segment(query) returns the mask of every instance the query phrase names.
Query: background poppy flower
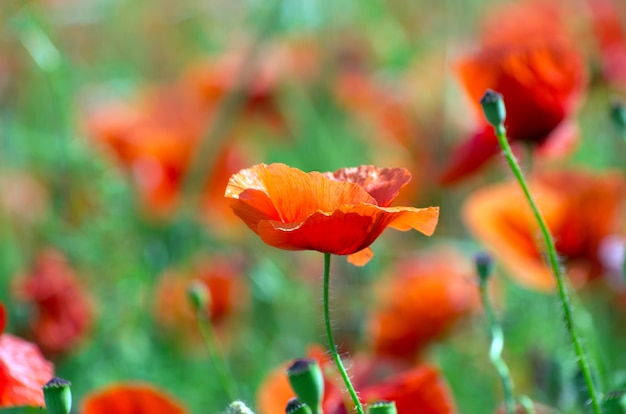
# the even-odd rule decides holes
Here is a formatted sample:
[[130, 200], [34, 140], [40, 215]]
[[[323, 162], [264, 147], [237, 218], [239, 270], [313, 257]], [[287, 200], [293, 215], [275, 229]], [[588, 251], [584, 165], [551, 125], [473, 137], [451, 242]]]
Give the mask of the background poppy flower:
[[[568, 275], [574, 283], [580, 285], [590, 279], [601, 275], [603, 270], [599, 255], [601, 242], [618, 231], [626, 184], [618, 173], [597, 174], [579, 170], [565, 170], [537, 173], [530, 180], [531, 189], [553, 235], [558, 253], [566, 267]], [[502, 263], [516, 280], [525, 286], [542, 290], [551, 290], [555, 285], [551, 272], [543, 260], [541, 249], [537, 244], [538, 226], [517, 184], [510, 182], [478, 190], [467, 199], [463, 207], [463, 220], [475, 237], [487, 247]]]
[[[507, 135], [512, 143], [523, 142], [536, 146], [541, 146], [554, 140], [567, 141], [549, 144], [562, 150], [569, 148], [576, 136], [567, 122], [579, 102], [586, 82], [586, 70], [581, 54], [574, 46], [565, 33], [555, 34], [554, 27], [545, 30], [539, 25], [533, 37], [526, 25], [515, 25], [522, 31], [523, 39], [506, 31], [505, 39], [492, 39], [478, 52], [463, 59], [456, 66], [456, 72], [466, 92], [478, 113], [482, 113], [479, 102], [486, 89], [492, 89], [502, 94], [507, 110], [506, 122]], [[499, 153], [500, 149], [492, 127], [482, 122], [470, 139], [464, 142], [454, 151], [441, 179], [445, 183], [452, 183], [474, 172], [493, 156]]]
[[412, 359], [429, 344], [445, 335], [459, 319], [470, 313], [479, 306], [479, 297], [473, 268], [463, 258], [451, 251], [430, 252], [422, 257], [404, 260], [393, 267], [388, 273], [389, 277], [383, 278], [377, 291], [379, 300], [369, 321], [369, 329], [375, 352], [380, 355], [396, 358]]
[[184, 414], [188, 412], [181, 403], [157, 388], [149, 384], [141, 383], [117, 383], [92, 392], [84, 397], [81, 403], [80, 414], [107, 414], [111, 413], [122, 414]]
[[214, 326], [218, 327], [236, 314], [248, 303], [247, 289], [242, 276], [243, 269], [240, 261], [235, 258], [219, 257], [204, 258], [196, 263], [190, 271], [170, 270], [166, 271], [160, 278], [156, 288], [154, 304], [154, 312], [157, 322], [170, 332], [175, 332], [187, 338], [199, 338], [196, 317], [193, 312], [188, 299], [188, 290], [191, 282], [198, 282], [205, 286], [210, 296], [206, 311], [206, 315]]
[[53, 365], [44, 358], [36, 345], [14, 336], [3, 332], [6, 322], [6, 312], [2, 303], [0, 303], [0, 408], [5, 408], [19, 406], [44, 406], [42, 387], [54, 376]]
[[[312, 250], [341, 255], [352, 255], [360, 251], [359, 256], [353, 256], [353, 263], [363, 265], [372, 257], [368, 248], [387, 226], [403, 231], [414, 229], [428, 235], [433, 234], [438, 218], [438, 208], [386, 207], [393, 199], [388, 197], [398, 192], [406, 182], [404, 172], [398, 176], [387, 173], [381, 177], [378, 173], [382, 170], [375, 167], [363, 167], [359, 170], [363, 177], [370, 177], [369, 185], [378, 189], [373, 196], [365, 188], [353, 182], [337, 181], [317, 172], [306, 173], [282, 164], [260, 164], [232, 175], [224, 197], [231, 199], [232, 209], [266, 244], [286, 250]], [[334, 173], [335, 177], [342, 177], [341, 170]], [[383, 203], [382, 207], [374, 196], [379, 197]]]
[[[373, 359], [366, 357], [357, 357], [354, 362], [354, 369], [351, 373], [352, 380], [361, 400], [366, 404], [382, 400], [395, 401], [399, 414], [452, 414], [456, 411], [445, 382], [439, 375], [436, 369], [424, 364], [407, 370], [403, 366], [381, 359]], [[273, 414], [284, 409], [288, 400], [294, 396], [285, 373], [286, 364], [281, 368], [271, 372], [265, 379], [257, 391], [257, 405], [259, 414]], [[324, 373], [325, 387], [322, 405], [325, 414], [346, 414], [351, 403], [345, 400], [343, 392], [332, 380], [334, 374], [332, 363], [318, 350], [314, 350], [309, 354], [318, 360]]]
[[16, 279], [16, 292], [19, 299], [34, 306], [33, 316], [30, 321], [30, 330], [35, 341], [46, 354], [52, 354], [63, 353], [74, 347], [85, 338], [93, 322], [93, 315], [91, 303], [87, 293], [73, 270], [62, 253], [53, 249], [46, 249], [39, 254], [31, 270], [25, 275]]

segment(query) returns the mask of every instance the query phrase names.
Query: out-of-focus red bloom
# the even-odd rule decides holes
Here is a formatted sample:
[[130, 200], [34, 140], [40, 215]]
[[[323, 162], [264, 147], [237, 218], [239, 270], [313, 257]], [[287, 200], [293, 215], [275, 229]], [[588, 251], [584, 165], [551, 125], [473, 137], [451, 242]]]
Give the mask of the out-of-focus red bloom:
[[138, 383], [118, 383], [93, 392], [84, 397], [81, 403], [80, 414], [108, 414], [112, 413], [121, 414], [185, 414], [188, 412], [181, 403], [157, 388], [151, 385], [137, 382]]
[[458, 255], [448, 250], [437, 253], [431, 253], [419, 258], [408, 259], [393, 267], [391, 278], [384, 278], [379, 290], [380, 302], [370, 320], [370, 333], [376, 354], [397, 358], [412, 359], [429, 344], [445, 335], [459, 319], [475, 310], [479, 304], [479, 297], [473, 269]]
[[38, 348], [33, 344], [12, 335], [3, 332], [6, 322], [6, 311], [0, 302], [0, 408], [6, 408], [20, 406], [43, 406], [44, 402], [42, 388], [54, 375], [52, 363], [45, 360]]
[[[618, 232], [626, 185], [621, 175], [614, 173], [597, 174], [579, 170], [541, 172], [530, 178], [530, 187], [553, 235], [558, 253], [564, 263], [569, 277], [578, 286], [590, 279], [602, 275], [603, 269], [599, 255], [602, 240]], [[463, 220], [477, 239], [484, 244], [518, 282], [528, 287], [543, 290], [551, 290], [555, 285], [552, 273], [542, 259], [542, 254], [539, 229], [529, 207], [516, 183], [508, 182], [479, 190], [468, 198], [463, 208]]]
[[[456, 412], [446, 384], [435, 369], [427, 365], [421, 365], [408, 370], [403, 370], [397, 365], [381, 360], [372, 360], [363, 358], [358, 360], [351, 375], [353, 384], [358, 392], [361, 401], [365, 404], [383, 400], [388, 401], [395, 401], [399, 414], [452, 414]], [[272, 414], [284, 409], [288, 400], [293, 397], [285, 371], [287, 364], [269, 374], [259, 388], [257, 394], [257, 407], [260, 414]], [[325, 392], [323, 402], [323, 409], [326, 414], [345, 414], [349, 412], [346, 407], [353, 403], [343, 399], [347, 396], [341, 391], [343, 386], [335, 385], [331, 379], [334, 375], [332, 363], [319, 352], [311, 355], [319, 361], [325, 376]]]
[[[565, 33], [555, 33], [555, 25], [547, 19], [539, 20], [549, 25], [514, 25], [520, 32], [505, 31], [502, 39], [494, 32], [482, 49], [457, 63], [456, 70], [461, 83], [480, 114], [479, 100], [488, 88], [502, 93], [507, 110], [506, 125], [509, 140], [513, 143], [522, 142], [536, 146], [548, 145], [561, 151], [570, 147], [576, 137], [569, 120], [580, 100], [586, 81], [586, 71], [581, 54]], [[492, 128], [483, 120], [473, 136], [456, 149], [441, 178], [444, 183], [453, 183], [476, 171], [492, 157], [501, 151]], [[516, 19], [522, 18], [517, 14]]]
[[428, 235], [433, 234], [438, 218], [438, 208], [389, 207], [401, 189], [410, 179], [409, 171], [402, 169], [383, 169], [372, 166], [364, 166], [339, 170], [332, 174], [315, 172], [306, 173], [282, 164], [260, 164], [241, 171], [231, 177], [225, 195], [230, 201], [234, 211], [266, 244], [286, 250], [312, 250], [341, 255], [351, 255], [351, 263], [361, 265], [365, 264], [373, 255], [369, 246], [388, 226], [403, 231], [414, 229]]
[[53, 249], [47, 249], [40, 253], [30, 271], [25, 275], [17, 279], [16, 287], [17, 295], [22, 301], [32, 304], [34, 311], [30, 324], [30, 330], [35, 341], [46, 354], [63, 353], [74, 347], [85, 338], [91, 326], [93, 318], [92, 307], [87, 292], [81, 284], [78, 277], [70, 266], [63, 254]]
[[624, 12], [624, 8], [619, 9], [616, 2], [609, 0], [587, 0], [591, 14], [591, 23], [599, 49], [603, 74], [609, 83], [614, 85], [626, 92], [626, 32], [624, 29], [624, 17], [623, 13], [621, 14], [622, 20], [620, 20], [620, 11]]
[[209, 295], [209, 302], [205, 313], [212, 323], [217, 326], [246, 306], [248, 293], [242, 276], [242, 267], [239, 261], [223, 257], [208, 258], [197, 263], [192, 271], [187, 272], [173, 271], [166, 271], [161, 277], [157, 285], [154, 311], [156, 320], [167, 329], [189, 337], [197, 336], [198, 329], [196, 319], [188, 298], [188, 290], [192, 282], [202, 283], [206, 288]]

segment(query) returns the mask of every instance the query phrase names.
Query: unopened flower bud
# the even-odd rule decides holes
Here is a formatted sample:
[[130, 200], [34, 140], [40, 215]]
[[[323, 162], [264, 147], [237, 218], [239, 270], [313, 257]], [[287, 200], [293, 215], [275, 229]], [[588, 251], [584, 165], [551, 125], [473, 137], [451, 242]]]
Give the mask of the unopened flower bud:
[[69, 414], [71, 409], [72, 400], [71, 395], [70, 382], [66, 380], [56, 377], [54, 377], [43, 386], [44, 399], [48, 413], [51, 414]]
[[288, 401], [285, 411], [286, 414], [310, 414], [312, 413], [311, 409], [307, 405], [296, 398], [293, 398]]
[[210, 294], [205, 284], [201, 282], [196, 280], [191, 282], [188, 288], [187, 295], [188, 293], [188, 299], [195, 313], [201, 312], [204, 316], [209, 310], [210, 302], [211, 301]]
[[626, 105], [620, 101], [616, 101], [611, 104], [610, 112], [610, 116], [613, 123], [619, 132], [623, 133], [626, 132]]
[[474, 257], [474, 261], [476, 272], [482, 282], [486, 282], [491, 275], [493, 268], [493, 259], [488, 253], [484, 252], [478, 252]]
[[368, 414], [397, 414], [397, 410], [395, 402], [391, 401], [378, 401], [369, 405]]
[[501, 132], [504, 128], [504, 122], [506, 118], [506, 109], [504, 104], [503, 97], [501, 94], [490, 89], [488, 89], [483, 96], [480, 101], [483, 111], [488, 122], [495, 128], [497, 132]]
[[308, 406], [314, 412], [319, 412], [324, 392], [324, 381], [322, 372], [318, 362], [314, 359], [306, 359], [296, 359], [287, 370], [287, 374], [292, 388], [299, 400]]

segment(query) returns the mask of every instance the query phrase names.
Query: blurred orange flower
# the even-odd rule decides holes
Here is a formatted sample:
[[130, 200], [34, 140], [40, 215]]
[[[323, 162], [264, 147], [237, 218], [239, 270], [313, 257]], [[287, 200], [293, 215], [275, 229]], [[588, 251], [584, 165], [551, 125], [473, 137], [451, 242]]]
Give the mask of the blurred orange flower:
[[[497, 37], [499, 33], [494, 32], [480, 51], [458, 62], [456, 70], [462, 84], [476, 110], [481, 113], [479, 100], [487, 89], [495, 90], [503, 95], [507, 110], [506, 124], [508, 137], [512, 143], [523, 142], [537, 146], [550, 153], [561, 153], [569, 148], [576, 137], [575, 129], [569, 119], [579, 102], [586, 83], [585, 65], [580, 52], [565, 33], [555, 33], [556, 26], [551, 19], [539, 19], [532, 25], [515, 25], [519, 30], [519, 35], [506, 30], [502, 38]], [[461, 144], [455, 151], [441, 178], [444, 183], [453, 183], [476, 171], [486, 162], [500, 151], [493, 129], [483, 120], [477, 130], [469, 140]], [[518, 13], [516, 21], [521, 18]]]
[[53, 365], [44, 358], [36, 345], [14, 336], [3, 332], [6, 322], [6, 312], [2, 303], [0, 303], [0, 408], [4, 408], [20, 406], [44, 406], [42, 387], [54, 376]]
[[[456, 410], [444, 380], [439, 375], [437, 370], [427, 365], [422, 365], [406, 370], [396, 364], [380, 359], [358, 358], [350, 377], [363, 403], [367, 404], [382, 400], [395, 401], [399, 414], [454, 414]], [[285, 371], [286, 365], [271, 372], [262, 383], [257, 392], [257, 407], [260, 414], [272, 414], [283, 411], [289, 399], [295, 396], [290, 387]], [[323, 409], [326, 414], [347, 414], [351, 401], [346, 400], [341, 386], [335, 385], [332, 380], [334, 376], [332, 363], [319, 350], [313, 350], [310, 355], [316, 358], [322, 367], [325, 378]]]
[[137, 382], [138, 383], [118, 383], [95, 391], [82, 398], [80, 414], [108, 414], [112, 413], [121, 414], [185, 414], [187, 411], [182, 404], [162, 391], [151, 385]]
[[156, 320], [169, 331], [175, 331], [188, 337], [197, 337], [196, 317], [193, 312], [188, 297], [188, 288], [192, 282], [199, 282], [205, 286], [209, 294], [209, 303], [207, 304], [206, 315], [214, 325], [218, 326], [227, 319], [242, 309], [247, 303], [247, 289], [242, 276], [242, 263], [231, 258], [221, 257], [214, 257], [197, 262], [192, 271], [186, 272], [171, 270], [167, 271], [161, 276], [157, 286], [154, 311]]
[[380, 355], [411, 360], [429, 344], [445, 335], [459, 319], [469, 314], [479, 306], [479, 296], [473, 268], [456, 253], [449, 251], [440, 251], [417, 258], [408, 259], [394, 266], [390, 278], [383, 278], [381, 285], [377, 291], [380, 298], [369, 323], [370, 337], [373, 342], [375, 352]]
[[16, 280], [16, 292], [19, 299], [33, 305], [35, 309], [30, 326], [34, 340], [46, 354], [52, 354], [63, 353], [74, 347], [85, 338], [91, 326], [93, 318], [92, 307], [87, 292], [81, 284], [78, 277], [70, 266], [62, 253], [53, 249], [47, 249], [40, 253], [30, 271]]
[[402, 169], [384, 169], [371, 166], [363, 166], [338, 170], [334, 173], [305, 172], [282, 164], [259, 164], [231, 176], [225, 195], [230, 201], [234, 212], [267, 244], [286, 250], [313, 250], [340, 255], [352, 255], [349, 259], [353, 264], [364, 265], [373, 255], [369, 246], [388, 226], [403, 231], [415, 229], [429, 236], [433, 233], [437, 223], [439, 207], [420, 208], [404, 207], [389, 207], [401, 189], [410, 179], [409, 171]]
[[[568, 275], [575, 285], [580, 286], [588, 280], [602, 275], [603, 269], [599, 254], [600, 245], [604, 239], [619, 232], [626, 183], [619, 173], [592, 173], [581, 170], [566, 170], [564, 171], [541, 172], [530, 178], [530, 187], [553, 235], [558, 253], [565, 265]], [[555, 285], [551, 272], [542, 259], [541, 247], [537, 245], [539, 230], [521, 191], [516, 183], [508, 182], [479, 190], [468, 198], [463, 208], [463, 220], [477, 239], [484, 244], [518, 282], [528, 287], [543, 290], [551, 290]]]

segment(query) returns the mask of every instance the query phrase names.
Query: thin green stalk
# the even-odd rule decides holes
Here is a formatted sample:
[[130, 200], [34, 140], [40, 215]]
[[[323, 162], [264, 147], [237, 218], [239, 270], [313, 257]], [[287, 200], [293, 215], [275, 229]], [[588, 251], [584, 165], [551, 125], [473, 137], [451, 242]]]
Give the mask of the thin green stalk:
[[203, 339], [217, 378], [229, 401], [235, 401], [242, 397], [237, 393], [238, 387], [222, 354], [219, 349], [216, 336], [213, 327], [210, 322], [203, 313], [202, 310], [198, 310], [196, 316], [198, 327]]
[[516, 405], [515, 400], [513, 383], [508, 366], [502, 357], [502, 353], [504, 342], [503, 331], [495, 316], [495, 314], [487, 289], [487, 280], [481, 279], [479, 286], [480, 294], [491, 336], [491, 344], [489, 354], [490, 359], [496, 370], [502, 383], [506, 410], [506, 414], [515, 414]]
[[334, 361], [339, 371], [354, 404], [358, 414], [364, 414], [363, 408], [355, 390], [344, 367], [336, 348], [332, 333], [329, 308], [329, 290], [330, 268], [331, 253], [324, 253], [324, 276], [323, 291], [324, 313], [324, 318], [326, 330], [330, 351]]
[[520, 186], [538, 224], [541, 232], [544, 239], [550, 266], [557, 284], [558, 295], [562, 305], [566, 328], [571, 338], [576, 355], [580, 370], [584, 378], [589, 394], [594, 414], [601, 414], [598, 393], [592, 378], [590, 366], [580, 337], [575, 326], [571, 301], [561, 269], [559, 265], [557, 253], [554, 241], [546, 223], [534, 199], [529, 190], [528, 186], [521, 170], [514, 156], [506, 136], [506, 131], [503, 125], [495, 126], [494, 127], [499, 143], [509, 166]]

